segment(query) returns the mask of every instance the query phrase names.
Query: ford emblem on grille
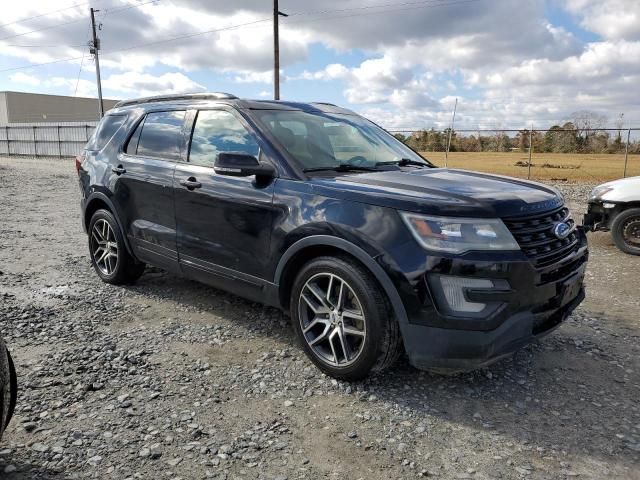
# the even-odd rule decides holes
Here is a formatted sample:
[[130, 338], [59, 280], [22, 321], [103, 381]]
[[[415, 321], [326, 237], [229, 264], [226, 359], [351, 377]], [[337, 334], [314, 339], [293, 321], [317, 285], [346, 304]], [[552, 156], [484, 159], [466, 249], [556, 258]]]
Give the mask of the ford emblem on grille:
[[554, 225], [553, 230], [554, 235], [559, 239], [565, 239], [571, 232], [571, 226], [564, 222], [559, 222]]

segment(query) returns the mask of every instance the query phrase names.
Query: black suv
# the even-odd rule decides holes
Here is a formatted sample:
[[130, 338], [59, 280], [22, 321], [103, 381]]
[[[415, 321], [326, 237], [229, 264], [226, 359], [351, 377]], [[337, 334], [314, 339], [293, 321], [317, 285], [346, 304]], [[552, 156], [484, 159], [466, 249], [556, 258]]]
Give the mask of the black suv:
[[121, 102], [105, 116], [76, 164], [82, 195], [83, 225], [88, 233], [91, 262], [104, 282], [119, 284], [136, 281], [147, 263], [289, 312], [294, 328], [307, 354], [320, 369], [337, 378], [354, 380], [390, 365], [404, 349], [414, 366], [441, 371], [462, 371], [486, 365], [557, 327], [584, 298], [583, 279], [588, 254], [585, 233], [575, 225], [559, 191], [545, 185], [468, 171], [437, 168], [380, 127], [350, 111], [329, 104], [242, 100], [227, 94], [200, 94], [146, 98]]

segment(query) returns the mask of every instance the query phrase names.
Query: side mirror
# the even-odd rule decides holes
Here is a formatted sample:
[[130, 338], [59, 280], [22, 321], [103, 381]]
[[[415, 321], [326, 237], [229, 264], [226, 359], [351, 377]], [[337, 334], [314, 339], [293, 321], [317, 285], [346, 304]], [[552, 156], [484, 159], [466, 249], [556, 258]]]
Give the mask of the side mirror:
[[214, 170], [217, 174], [221, 175], [245, 177], [254, 175], [258, 177], [271, 177], [275, 176], [275, 170], [273, 166], [269, 164], [260, 161], [255, 157], [251, 155], [239, 153], [219, 153], [214, 165]]

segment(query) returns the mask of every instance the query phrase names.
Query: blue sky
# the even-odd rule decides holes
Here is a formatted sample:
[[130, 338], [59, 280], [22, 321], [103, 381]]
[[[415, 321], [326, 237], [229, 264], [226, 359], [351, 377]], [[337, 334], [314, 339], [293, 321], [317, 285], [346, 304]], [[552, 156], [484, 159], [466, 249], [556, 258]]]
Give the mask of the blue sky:
[[[327, 0], [311, 4], [290, 0], [280, 0], [280, 9], [291, 15], [281, 20], [281, 98], [304, 101], [328, 101], [352, 108], [391, 128], [439, 127], [448, 124], [455, 99], [459, 98], [459, 126], [471, 128], [519, 127], [531, 124], [545, 126], [571, 119], [574, 112], [587, 109], [606, 116], [611, 125], [624, 113], [625, 122], [640, 125], [640, 100], [629, 94], [638, 84], [640, 73], [640, 3], [636, 0], [425, 0]], [[103, 88], [106, 98], [124, 98], [168, 92], [227, 91], [243, 97], [272, 98], [272, 32], [269, 0], [155, 0], [95, 0], [84, 3], [74, 0], [25, 0], [4, 6], [0, 37], [0, 89], [83, 96], [96, 95], [94, 61], [87, 52], [89, 6], [100, 9]], [[60, 62], [27, 68], [20, 67], [56, 61]]]

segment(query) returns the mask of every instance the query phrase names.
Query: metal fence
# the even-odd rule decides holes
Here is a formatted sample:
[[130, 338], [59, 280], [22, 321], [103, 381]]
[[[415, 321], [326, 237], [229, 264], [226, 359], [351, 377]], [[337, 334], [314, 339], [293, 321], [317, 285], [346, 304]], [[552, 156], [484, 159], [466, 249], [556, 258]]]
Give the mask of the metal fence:
[[11, 156], [52, 157], [62, 158], [75, 156], [79, 154], [97, 126], [97, 122], [92, 123], [49, 123], [27, 124], [14, 124], [0, 127], [0, 155]]
[[468, 169], [532, 179], [556, 181], [599, 181], [640, 175], [640, 128], [613, 129], [609, 128], [563, 128], [556, 127], [549, 129], [480, 129], [440, 130], [434, 129], [390, 130], [401, 140], [438, 166]]
[[[390, 130], [397, 137], [437, 165], [540, 180], [580, 182], [596, 182], [630, 176], [640, 176], [640, 128], [601, 128], [595, 129], [561, 128], [556, 127], [549, 129], [460, 129], [456, 130], [414, 129]], [[81, 123], [41, 123], [0, 126], [0, 156], [46, 157], [69, 158], [79, 154], [97, 126], [97, 122]]]

